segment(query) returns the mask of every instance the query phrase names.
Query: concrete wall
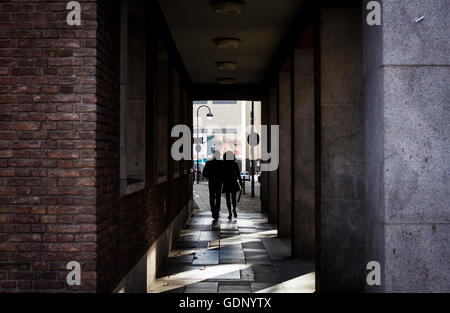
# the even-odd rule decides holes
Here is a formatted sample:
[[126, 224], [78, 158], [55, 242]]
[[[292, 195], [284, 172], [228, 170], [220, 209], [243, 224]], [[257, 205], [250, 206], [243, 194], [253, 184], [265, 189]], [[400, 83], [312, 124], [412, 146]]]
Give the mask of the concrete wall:
[[[365, 216], [367, 228], [366, 231], [365, 264], [371, 261], [376, 261], [380, 262], [381, 268], [384, 269], [384, 248], [385, 244], [384, 223], [384, 131], [383, 111], [384, 109], [383, 98], [383, 84], [384, 78], [380, 67], [382, 63], [382, 32], [380, 26], [369, 26], [363, 22], [363, 39], [364, 79], [364, 111], [365, 133], [365, 200], [366, 212]], [[366, 291], [382, 291], [383, 288], [375, 286], [370, 288], [366, 286]], [[363, 3], [363, 14], [365, 14], [365, 7], [366, 3]]]
[[364, 159], [363, 114], [361, 11], [357, 9], [327, 9], [320, 10], [320, 53], [321, 75], [320, 90], [322, 146], [321, 163], [321, 206], [319, 282], [321, 291], [364, 291], [364, 258], [363, 182]]
[[157, 274], [163, 267], [172, 248], [176, 244], [176, 240], [188, 217], [192, 209], [192, 200], [167, 228], [161, 236], [155, 241], [147, 252], [122, 280], [113, 292], [116, 293], [147, 293], [150, 289], [156, 278]]
[[[448, 184], [450, 133], [448, 103], [449, 93], [448, 82], [450, 77], [449, 64], [448, 12], [450, 8], [450, 3], [444, 0], [404, 1], [384, 0], [382, 4], [382, 26], [364, 26], [364, 58], [366, 153], [366, 182], [365, 186], [368, 228], [366, 257], [368, 261], [379, 261], [382, 266], [382, 285], [378, 287], [365, 287], [368, 292], [447, 292], [450, 288], [449, 248], [448, 243], [450, 232], [448, 211], [450, 198]], [[426, 18], [415, 24], [414, 19], [422, 15]]]
[[313, 49], [297, 49], [294, 54], [295, 58], [294, 98], [295, 104], [294, 120], [295, 122], [295, 184], [294, 188], [295, 196], [295, 204], [293, 217], [295, 220], [294, 226], [293, 249], [293, 255], [304, 259], [314, 259], [315, 255], [315, 192], [314, 188], [315, 166], [315, 143], [314, 120], [314, 53]]
[[280, 154], [279, 175], [281, 179], [279, 179], [279, 202], [278, 225], [278, 237], [290, 237], [291, 233], [291, 150], [291, 69], [290, 71], [291, 62], [288, 60], [279, 75], [279, 109], [280, 141]]

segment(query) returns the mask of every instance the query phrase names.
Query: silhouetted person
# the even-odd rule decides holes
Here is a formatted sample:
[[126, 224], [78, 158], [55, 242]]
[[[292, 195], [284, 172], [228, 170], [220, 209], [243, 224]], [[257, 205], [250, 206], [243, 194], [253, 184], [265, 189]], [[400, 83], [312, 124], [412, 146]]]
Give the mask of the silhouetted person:
[[233, 207], [234, 218], [237, 218], [237, 213], [236, 209], [237, 203], [236, 198], [236, 194], [240, 189], [243, 184], [242, 181], [238, 165], [235, 161], [235, 155], [231, 152], [226, 152], [223, 157], [224, 161], [223, 169], [224, 173], [223, 182], [223, 187], [222, 192], [226, 194], [226, 200], [227, 206], [229, 213], [228, 219], [232, 219], [231, 204]]
[[215, 151], [212, 159], [206, 162], [202, 175], [208, 179], [209, 195], [210, 199], [210, 203], [213, 219], [217, 220], [220, 216], [221, 194], [223, 179], [223, 161], [220, 160], [220, 153], [217, 151]]

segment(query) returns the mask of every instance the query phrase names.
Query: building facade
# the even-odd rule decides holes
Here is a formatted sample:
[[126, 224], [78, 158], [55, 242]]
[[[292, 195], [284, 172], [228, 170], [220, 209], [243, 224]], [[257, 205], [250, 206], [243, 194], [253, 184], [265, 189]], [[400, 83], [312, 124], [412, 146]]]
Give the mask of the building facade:
[[[193, 114], [194, 128], [193, 137], [194, 165], [199, 159], [200, 168], [204, 165], [206, 161], [212, 158], [214, 151], [219, 151], [222, 157], [228, 151], [233, 152], [242, 172], [250, 171], [250, 164], [252, 152], [249, 143], [248, 145], [249, 136], [252, 132], [252, 113], [255, 117], [253, 123], [253, 132], [261, 134], [261, 101], [242, 101], [217, 101], [195, 101], [193, 104]], [[255, 148], [253, 154], [253, 160], [258, 163], [261, 161], [261, 146], [259, 143]], [[197, 155], [196, 151], [197, 141], [197, 132], [201, 150]], [[209, 111], [208, 107], [214, 116], [210, 119], [206, 116]], [[197, 122], [197, 111], [199, 115]]]

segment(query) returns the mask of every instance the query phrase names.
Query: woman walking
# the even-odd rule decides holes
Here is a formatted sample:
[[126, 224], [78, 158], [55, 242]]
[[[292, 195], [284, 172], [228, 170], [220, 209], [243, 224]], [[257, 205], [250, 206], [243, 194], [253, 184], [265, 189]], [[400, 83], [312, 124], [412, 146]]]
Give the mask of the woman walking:
[[223, 171], [224, 175], [223, 180], [223, 186], [222, 193], [226, 193], [226, 200], [227, 206], [229, 213], [228, 219], [232, 219], [231, 205], [233, 205], [233, 209], [234, 217], [237, 218], [237, 213], [236, 209], [237, 203], [236, 198], [236, 194], [240, 189], [243, 184], [242, 181], [238, 165], [235, 160], [235, 155], [231, 152], [225, 153], [223, 158], [224, 160]]

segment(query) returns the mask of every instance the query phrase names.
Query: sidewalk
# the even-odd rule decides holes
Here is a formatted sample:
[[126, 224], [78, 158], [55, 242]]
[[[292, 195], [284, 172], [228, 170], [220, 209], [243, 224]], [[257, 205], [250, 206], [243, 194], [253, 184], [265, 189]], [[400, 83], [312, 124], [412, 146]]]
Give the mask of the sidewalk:
[[259, 212], [258, 199], [253, 199], [247, 194], [242, 202], [238, 206], [238, 218], [229, 221], [224, 199], [220, 219], [216, 222], [212, 221], [207, 191], [207, 184], [195, 185], [194, 198], [197, 206], [179, 237], [176, 247], [170, 254], [166, 266], [158, 275], [157, 279], [150, 289], [150, 293], [306, 293], [315, 292], [314, 262], [290, 259], [290, 240], [277, 238], [277, 232], [276, 225], [267, 224], [267, 217]]

